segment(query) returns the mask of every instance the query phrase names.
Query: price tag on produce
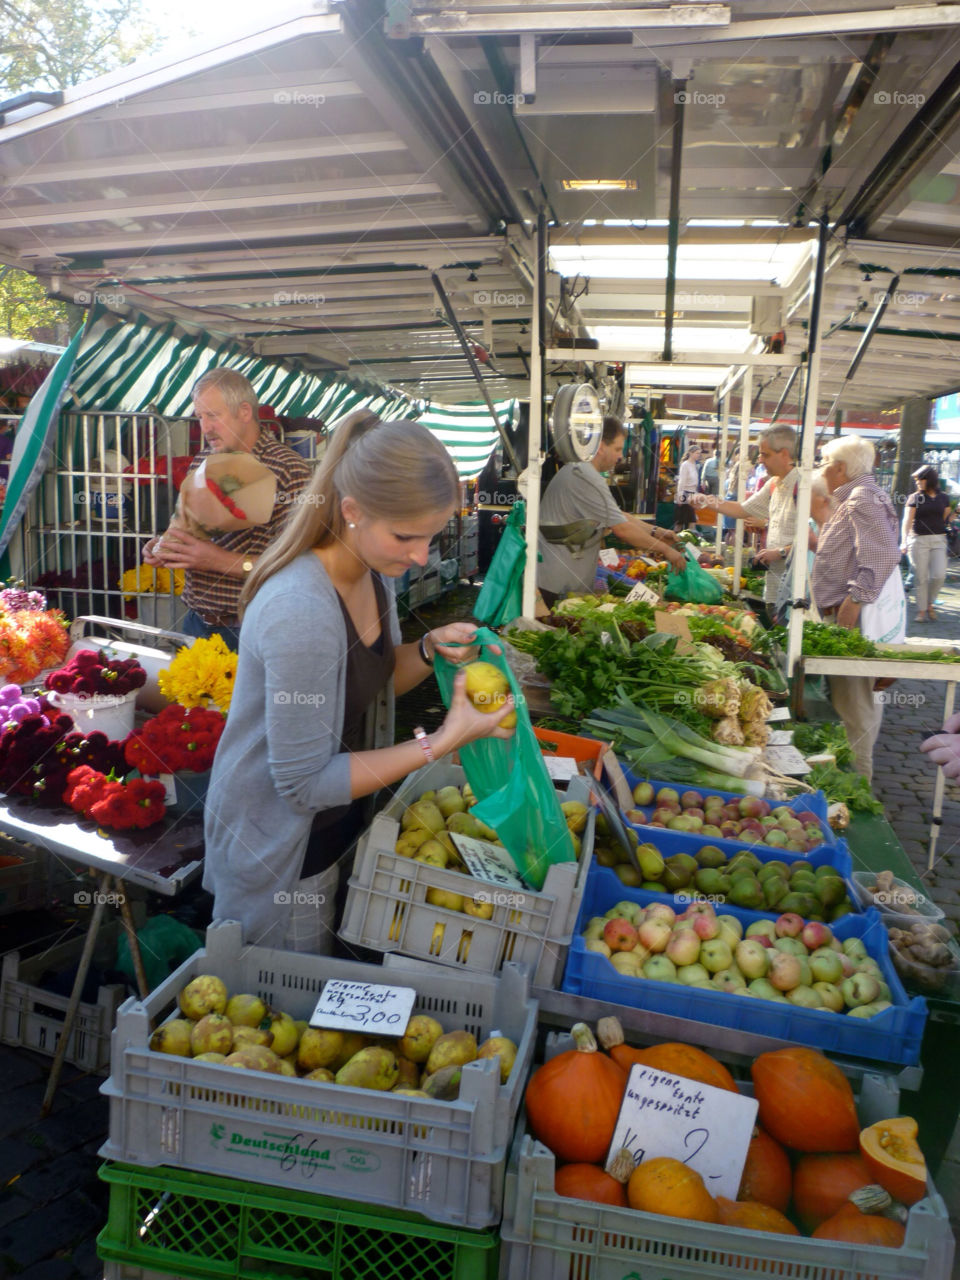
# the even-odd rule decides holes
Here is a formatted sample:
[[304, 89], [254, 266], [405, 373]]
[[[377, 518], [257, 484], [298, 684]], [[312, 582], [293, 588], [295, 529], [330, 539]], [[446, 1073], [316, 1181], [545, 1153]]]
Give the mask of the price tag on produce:
[[671, 1157], [688, 1165], [701, 1175], [710, 1194], [736, 1199], [759, 1106], [755, 1099], [638, 1064], [632, 1066], [606, 1163], [622, 1148], [628, 1149], [637, 1163], [656, 1157]]
[[544, 756], [543, 759], [549, 776], [555, 782], [566, 782], [578, 775], [578, 763], [573, 757], [555, 756]]
[[788, 720], [792, 717], [789, 708], [781, 706], [774, 708], [766, 718], [767, 723]]
[[771, 767], [788, 776], [799, 776], [810, 772], [810, 767], [806, 760], [796, 747], [792, 745], [773, 745], [767, 744], [762, 757]]
[[658, 609], [655, 613], [655, 628], [658, 633], [674, 635], [689, 641], [691, 639], [691, 635], [687, 619], [683, 615]]
[[402, 1036], [409, 1021], [416, 995], [415, 989], [410, 987], [395, 987], [359, 981], [328, 979], [308, 1023], [312, 1026]]
[[607, 568], [616, 569], [620, 559], [620, 554], [614, 548], [604, 548], [599, 553], [598, 559], [600, 564]]
[[770, 730], [768, 738], [768, 746], [783, 746], [792, 744], [793, 738], [793, 730]]
[[526, 887], [518, 876], [509, 854], [501, 846], [485, 841], [459, 834], [451, 833], [451, 837], [470, 873], [474, 878], [499, 885], [506, 888], [524, 890]]
[[157, 780], [165, 786], [165, 792], [164, 803], [171, 806], [177, 804], [177, 795], [174, 774], [159, 774]]
[[641, 602], [655, 604], [660, 604], [660, 598], [658, 594], [643, 584], [638, 582], [628, 593], [624, 601], [628, 603]]

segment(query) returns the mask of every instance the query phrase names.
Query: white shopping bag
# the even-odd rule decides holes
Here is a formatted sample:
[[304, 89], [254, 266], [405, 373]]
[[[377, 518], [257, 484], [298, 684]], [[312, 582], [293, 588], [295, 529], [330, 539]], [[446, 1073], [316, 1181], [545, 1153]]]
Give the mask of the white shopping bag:
[[889, 576], [875, 601], [864, 605], [861, 611], [859, 622], [861, 633], [867, 638], [878, 643], [893, 644], [902, 643], [906, 636], [907, 624], [907, 604], [899, 565]]

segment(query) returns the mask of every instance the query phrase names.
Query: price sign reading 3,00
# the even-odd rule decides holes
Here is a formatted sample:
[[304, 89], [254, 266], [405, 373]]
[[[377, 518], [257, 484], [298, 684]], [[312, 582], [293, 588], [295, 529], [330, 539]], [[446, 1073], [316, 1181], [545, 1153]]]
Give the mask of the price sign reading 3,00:
[[394, 987], [364, 982], [330, 979], [326, 983], [309, 1022], [311, 1026], [402, 1036], [409, 1021], [416, 995], [415, 989], [407, 987]]

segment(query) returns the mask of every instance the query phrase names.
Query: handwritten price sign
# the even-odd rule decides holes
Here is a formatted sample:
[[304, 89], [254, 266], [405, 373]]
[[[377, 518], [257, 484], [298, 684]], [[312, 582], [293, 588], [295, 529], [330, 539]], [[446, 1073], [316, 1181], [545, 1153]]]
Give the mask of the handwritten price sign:
[[679, 1160], [699, 1172], [710, 1194], [736, 1199], [759, 1104], [754, 1099], [637, 1064], [631, 1070], [607, 1161], [622, 1148], [627, 1148], [638, 1164], [646, 1159], [666, 1156]]
[[413, 988], [329, 979], [308, 1022], [313, 1026], [403, 1036], [417, 995]]

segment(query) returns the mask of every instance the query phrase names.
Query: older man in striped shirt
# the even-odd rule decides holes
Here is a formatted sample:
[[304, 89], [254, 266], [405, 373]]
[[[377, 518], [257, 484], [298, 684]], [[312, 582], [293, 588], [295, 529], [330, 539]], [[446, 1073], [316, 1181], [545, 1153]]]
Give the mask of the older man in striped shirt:
[[[822, 449], [824, 480], [838, 506], [820, 536], [811, 579], [813, 597], [824, 620], [850, 629], [858, 627], [863, 605], [874, 602], [899, 562], [899, 524], [891, 499], [873, 478], [874, 448], [869, 441], [856, 436], [832, 440]], [[874, 746], [880, 729], [884, 703], [876, 695], [873, 676], [830, 677], [831, 702], [845, 726], [855, 757], [857, 771], [871, 780]]]

